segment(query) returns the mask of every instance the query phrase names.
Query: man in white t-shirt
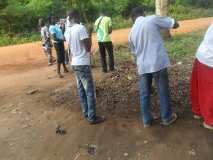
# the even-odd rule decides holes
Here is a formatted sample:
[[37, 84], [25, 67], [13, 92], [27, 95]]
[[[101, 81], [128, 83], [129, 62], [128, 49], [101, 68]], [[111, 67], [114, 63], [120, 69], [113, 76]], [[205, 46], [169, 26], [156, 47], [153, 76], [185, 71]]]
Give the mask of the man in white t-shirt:
[[83, 114], [90, 124], [96, 124], [104, 122], [105, 119], [102, 117], [96, 116], [96, 102], [94, 86], [91, 69], [90, 65], [91, 39], [91, 35], [88, 34], [86, 29], [85, 26], [81, 25], [80, 22], [80, 15], [78, 11], [74, 10], [72, 10], [69, 14], [69, 20], [72, 24], [72, 26], [67, 28], [65, 32], [65, 38], [70, 48], [72, 56], [71, 64], [76, 76], [78, 90], [80, 98], [81, 106]]
[[136, 58], [139, 76], [140, 76], [140, 98], [142, 115], [143, 119], [144, 127], [149, 127], [153, 121], [153, 117], [150, 113], [150, 99], [151, 91], [152, 79], [154, 79], [156, 83], [158, 92], [160, 99], [160, 110], [162, 123], [161, 124], [165, 125], [169, 125], [176, 121], [177, 115], [172, 112], [170, 101], [169, 84], [167, 68], [170, 64], [169, 58], [163, 44], [163, 38], [161, 37], [160, 30], [165, 29], [177, 28], [179, 26], [174, 19], [169, 17], [165, 17], [153, 15], [144, 17], [144, 12], [142, 7], [138, 7], [133, 9], [132, 16], [134, 23], [129, 35], [129, 41], [130, 47]]

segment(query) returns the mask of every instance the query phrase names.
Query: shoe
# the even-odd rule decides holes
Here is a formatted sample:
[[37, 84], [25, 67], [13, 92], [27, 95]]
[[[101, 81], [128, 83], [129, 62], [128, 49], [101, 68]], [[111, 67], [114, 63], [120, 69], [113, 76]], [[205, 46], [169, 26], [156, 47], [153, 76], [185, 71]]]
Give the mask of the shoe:
[[172, 115], [169, 121], [163, 121], [162, 120], [161, 125], [168, 126], [174, 123], [178, 118], [177, 114], [176, 113], [172, 113]]
[[193, 118], [197, 120], [201, 120], [202, 118], [203, 117], [195, 114], [194, 113]]
[[205, 124], [207, 123], [203, 122], [203, 127], [210, 130], [213, 130], [213, 125]]
[[150, 128], [152, 126], [154, 119], [150, 119], [152, 120], [150, 122], [145, 124], [146, 123], [143, 124], [144, 128]]
[[92, 125], [103, 123], [106, 119], [105, 118], [105, 117], [98, 116], [94, 116], [96, 117], [91, 121], [88, 122]]
[[152, 125], [152, 123], [150, 123], [142, 125], [145, 127], [143, 128], [150, 128]]

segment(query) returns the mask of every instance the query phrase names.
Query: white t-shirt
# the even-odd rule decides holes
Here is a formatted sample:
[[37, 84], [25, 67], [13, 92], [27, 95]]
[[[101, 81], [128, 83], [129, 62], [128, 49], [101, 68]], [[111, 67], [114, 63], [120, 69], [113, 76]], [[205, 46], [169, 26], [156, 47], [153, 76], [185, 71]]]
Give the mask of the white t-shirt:
[[210, 67], [213, 67], [213, 22], [208, 29], [205, 35], [204, 39], [201, 44], [197, 51], [196, 58], [202, 63]]
[[156, 72], [168, 67], [170, 64], [169, 58], [166, 50], [163, 43], [163, 40], [160, 33], [160, 29], [168, 29], [173, 28], [175, 21], [175, 20], [169, 17], [165, 17], [153, 15], [145, 17], [142, 16], [137, 18], [129, 34], [129, 44], [132, 51], [135, 55], [137, 60], [138, 72], [141, 76], [141, 74], [152, 73]]
[[72, 56], [72, 61], [71, 65], [90, 65], [90, 53], [87, 52], [82, 40], [89, 38], [86, 28], [83, 25], [79, 24], [73, 24], [72, 27], [68, 27], [66, 31], [65, 32], [65, 37], [66, 41], [68, 44], [70, 48]]
[[41, 37], [43, 42], [46, 42], [47, 38], [51, 37], [50, 36], [49, 31], [47, 26], [45, 26], [41, 28]]

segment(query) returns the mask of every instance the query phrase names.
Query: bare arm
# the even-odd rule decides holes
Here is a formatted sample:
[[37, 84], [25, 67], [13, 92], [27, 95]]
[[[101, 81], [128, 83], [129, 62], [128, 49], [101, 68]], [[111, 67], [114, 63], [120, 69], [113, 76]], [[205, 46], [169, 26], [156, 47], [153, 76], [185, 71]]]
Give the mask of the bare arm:
[[91, 38], [89, 38], [82, 40], [82, 41], [85, 47], [87, 52], [91, 52], [91, 48], [92, 44], [91, 42]]

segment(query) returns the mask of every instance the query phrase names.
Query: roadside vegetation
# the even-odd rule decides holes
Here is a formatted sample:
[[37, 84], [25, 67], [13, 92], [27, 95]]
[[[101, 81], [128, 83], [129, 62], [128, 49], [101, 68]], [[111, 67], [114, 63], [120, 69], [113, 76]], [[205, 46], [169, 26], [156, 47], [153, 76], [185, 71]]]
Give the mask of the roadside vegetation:
[[[23, 0], [19, 1], [15, 0], [1, 0], [0, 3], [0, 46], [30, 42], [40, 40], [37, 23], [38, 19], [42, 17], [47, 20], [51, 14], [56, 14], [60, 18], [66, 18], [66, 13], [72, 8], [76, 8], [81, 10], [82, 17], [82, 22], [86, 24], [92, 24], [98, 16], [99, 11], [102, 9], [106, 10], [113, 20], [113, 25], [114, 29], [130, 27], [132, 23], [130, 19], [130, 11], [134, 6], [143, 5], [145, 9], [147, 14], [153, 14], [155, 11], [155, 0], [92, 0], [64, 0], [60, 1], [56, 0]], [[171, 16], [179, 20], [190, 19], [213, 16], [213, 0], [170, 0], [170, 10], [169, 12]]]
[[[195, 55], [197, 49], [202, 40], [205, 33], [206, 29], [202, 29], [194, 32], [177, 35], [174, 35], [171, 39], [167, 39], [165, 42], [165, 47], [166, 47], [173, 65], [179, 62], [180, 61], [188, 60]], [[117, 63], [122, 63], [128, 61], [134, 61], [134, 58], [131, 53], [128, 47], [128, 44], [119, 44], [121, 45], [117, 45], [114, 47], [115, 53], [115, 58]], [[99, 64], [99, 55], [97, 52], [93, 58], [92, 56], [92, 62], [94, 66], [98, 66]]]

